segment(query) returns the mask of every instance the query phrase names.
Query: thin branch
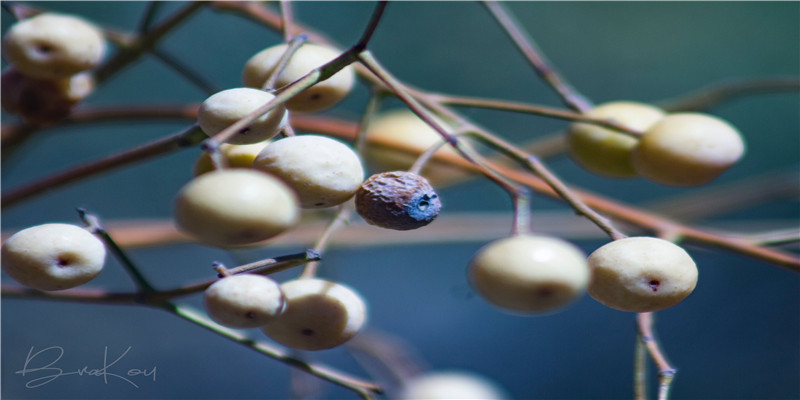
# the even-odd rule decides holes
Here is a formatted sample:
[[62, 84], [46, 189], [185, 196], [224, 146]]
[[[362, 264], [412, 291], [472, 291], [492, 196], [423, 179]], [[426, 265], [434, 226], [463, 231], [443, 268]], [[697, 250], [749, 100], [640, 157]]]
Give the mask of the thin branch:
[[101, 237], [106, 246], [120, 262], [128, 274], [137, 286], [140, 293], [147, 294], [157, 292], [140, 271], [138, 267], [129, 257], [109, 234], [102, 224], [99, 218], [95, 215], [90, 213], [85, 209], [79, 207], [78, 212], [80, 217], [83, 222], [92, 232]]
[[585, 112], [592, 108], [592, 104], [565, 81], [555, 69], [549, 63], [533, 40], [526, 34], [517, 20], [508, 12], [503, 4], [493, 1], [483, 1], [485, 6], [523, 54], [539, 76], [544, 80], [560, 95], [563, 102], [570, 108], [576, 111]]
[[769, 93], [794, 92], [800, 91], [800, 78], [794, 77], [769, 77], [717, 83], [690, 93], [682, 95], [676, 98], [659, 101], [659, 105], [666, 110], [673, 112], [678, 111], [703, 111], [727, 101], [746, 96]]
[[658, 342], [655, 337], [653, 327], [653, 312], [637, 313], [637, 323], [639, 335], [639, 339], [647, 349], [658, 369], [659, 383], [658, 400], [667, 400], [671, 385], [677, 370], [669, 364]]
[[[350, 216], [352, 212], [350, 204], [353, 203], [346, 203], [346, 204], [339, 206], [339, 208], [323, 232], [319, 237], [314, 245], [315, 252], [321, 253], [324, 252], [333, 236], [333, 234], [349, 223]], [[312, 278], [316, 276], [319, 265], [319, 261], [313, 261], [315, 262], [308, 263], [300, 275], [301, 278]]]
[[206, 137], [197, 126], [193, 125], [186, 130], [138, 147], [113, 155], [79, 165], [41, 179], [30, 182], [20, 187], [3, 194], [0, 203], [4, 208], [17, 203], [27, 198], [81, 179], [107, 171], [122, 165], [126, 165], [183, 148], [199, 144], [202, 139]]
[[293, 15], [293, 10], [291, 2], [293, 0], [280, 0], [279, 4], [280, 8], [281, 24], [281, 28], [284, 38], [284, 42], [290, 42], [294, 36], [293, 32], [293, 24], [294, 20]]
[[137, 32], [140, 34], [144, 34], [151, 26], [155, 18], [155, 16], [158, 11], [164, 3], [160, 1], [149, 1], [146, 7], [145, 11], [141, 20], [138, 26]]
[[330, 382], [354, 391], [364, 398], [372, 398], [373, 395], [382, 393], [382, 389], [376, 384], [351, 376], [322, 365], [309, 363], [291, 356], [288, 352], [264, 343], [255, 341], [249, 338], [243, 333], [218, 325], [200, 313], [186, 306], [169, 304], [165, 310], [188, 321], [228, 339], [240, 344], [285, 364]]
[[437, 94], [425, 94], [430, 100], [445, 105], [464, 106], [469, 107], [491, 109], [504, 111], [538, 115], [553, 118], [569, 121], [583, 122], [607, 128], [635, 137], [641, 136], [642, 132], [636, 130], [617, 123], [612, 120], [601, 119], [587, 116], [584, 114], [556, 109], [549, 107], [540, 106], [523, 103], [509, 101]]
[[212, 83], [197, 72], [188, 65], [182, 62], [171, 54], [160, 50], [157, 48], [153, 48], [150, 53], [155, 57], [205, 93], [211, 95], [219, 91], [215, 84]]

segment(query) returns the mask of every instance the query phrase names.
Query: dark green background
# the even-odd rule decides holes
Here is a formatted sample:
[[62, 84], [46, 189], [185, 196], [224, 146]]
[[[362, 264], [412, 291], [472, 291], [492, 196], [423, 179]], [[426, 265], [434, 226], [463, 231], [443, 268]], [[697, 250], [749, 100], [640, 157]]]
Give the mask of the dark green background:
[[[370, 326], [397, 335], [411, 342], [432, 368], [472, 369], [494, 377], [519, 399], [631, 398], [634, 315], [607, 309], [587, 296], [562, 313], [540, 317], [519, 317], [498, 312], [472, 293], [464, 277], [465, 265], [483, 242], [338, 248], [327, 251], [322, 274], [355, 287], [370, 303]], [[797, 76], [800, 71], [800, 3], [794, 2], [618, 2], [508, 3], [548, 57], [573, 85], [595, 102], [629, 99], [648, 102], [676, 96], [723, 80], [781, 75]], [[289, 368], [156, 310], [3, 299], [2, 306], [2, 398], [170, 398], [207, 399], [286, 398]], [[689, 247], [701, 270], [697, 291], [681, 304], [658, 314], [658, 332], [670, 360], [679, 368], [672, 395], [681, 399], [791, 399], [800, 397], [800, 280], [795, 272], [718, 251]], [[403, 81], [432, 91], [558, 105], [555, 95], [540, 82], [482, 6], [471, 2], [392, 2], [370, 46], [377, 58]], [[106, 219], [170, 217], [173, 195], [191, 176], [191, 166], [200, 150], [192, 149], [65, 187], [2, 211], [3, 231], [53, 221], [77, 223], [74, 207], [86, 206]], [[2, 190], [8, 190], [34, 178], [179, 131], [189, 123], [136, 121], [48, 130], [2, 163]], [[796, 171], [799, 164], [800, 100], [796, 92], [745, 98], [726, 103], [710, 111], [739, 127], [749, 147], [747, 156], [712, 185], [720, 185], [774, 171]], [[281, 40], [279, 35], [231, 15], [203, 10], [158, 46], [191, 66], [221, 88], [238, 86], [241, 67], [252, 54]], [[39, 389], [25, 389], [25, 379], [16, 374], [31, 347], [63, 346], [66, 353], [60, 364], [65, 368], [100, 362], [106, 345], [112, 355], [133, 346], [124, 360], [126, 368], [157, 366], [158, 379], [136, 388], [86, 377], [64, 377]], [[152, 58], [144, 58], [109, 81], [87, 100], [86, 105], [176, 104], [202, 101], [207, 95]], [[213, 259], [229, 263], [294, 252], [302, 248], [270, 248], [236, 255], [188, 244], [134, 251], [132, 256], [161, 288], [209, 277]], [[372, 2], [297, 2], [295, 17], [346, 46], [356, 41], [373, 8]], [[636, 204], [688, 193], [690, 189], [667, 188], [638, 179], [620, 181], [596, 177], [579, 169], [563, 156], [547, 161], [567, 182]], [[533, 138], [564, 127], [564, 122], [506, 112], [471, 110], [464, 114], [513, 141]], [[36, 5], [76, 13], [108, 26], [133, 31], [147, 3], [142, 2], [55, 2]], [[486, 181], [441, 190], [446, 212], [509, 211], [508, 197]], [[764, 205], [699, 223], [751, 220], [779, 220], [787, 228], [800, 220], [797, 199]], [[130, 290], [129, 282], [114, 260], [91, 286]], [[355, 120], [365, 105], [367, 91], [362, 87], [329, 114]], [[338, 349], [314, 354], [315, 358], [358, 374], [364, 374], [345, 352]], [[324, 397], [353, 398], [349, 391], [325, 384]], [[534, 208], [565, 210], [562, 204], [536, 198]], [[599, 239], [575, 241], [589, 253], [604, 243]], [[162, 16], [181, 5], [171, 2], [163, 6]], [[2, 12], [3, 32], [13, 20]]]

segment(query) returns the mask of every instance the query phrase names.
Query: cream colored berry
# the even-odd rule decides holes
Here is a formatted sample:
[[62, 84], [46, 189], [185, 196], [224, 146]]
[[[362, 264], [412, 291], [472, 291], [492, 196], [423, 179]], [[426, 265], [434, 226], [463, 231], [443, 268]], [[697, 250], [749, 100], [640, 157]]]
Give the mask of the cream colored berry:
[[262, 329], [267, 336], [279, 343], [288, 347], [304, 350], [320, 350], [332, 348], [343, 344], [355, 336], [362, 328], [366, 320], [366, 306], [360, 295], [348, 287], [341, 284], [319, 279], [299, 279], [286, 282], [280, 285], [286, 300], [286, 310], [279, 316], [269, 321]]
[[302, 208], [318, 208], [334, 206], [343, 203], [352, 197], [364, 179], [364, 171], [360, 159], [350, 147], [334, 139], [318, 135], [298, 135], [277, 140], [265, 148], [254, 161], [254, 168], [276, 175], [290, 185], [299, 196]]
[[95, 278], [103, 269], [106, 253], [105, 247], [102, 241], [86, 230], [75, 225], [56, 223], [49, 223], [28, 228], [20, 231], [8, 238], [2, 247], [2, 268], [11, 278], [28, 287], [46, 291], [69, 289], [83, 284]]
[[[637, 139], [629, 135], [596, 125], [585, 123], [572, 123], [569, 128], [567, 134], [567, 141], [570, 154], [575, 161], [588, 171], [604, 176], [621, 178], [634, 177], [638, 175], [632, 164], [631, 153], [637, 143]], [[590, 117], [611, 120], [621, 125], [641, 132], [647, 129], [665, 116], [664, 112], [658, 108], [642, 103], [620, 101], [599, 105], [585, 114]]]
[[[380, 171], [408, 170], [422, 153], [431, 147], [444, 142], [442, 136], [435, 130], [412, 112], [406, 109], [400, 109], [378, 115], [369, 122], [367, 134], [368, 143], [364, 151], [365, 160]], [[422, 170], [420, 174], [435, 183], [446, 180], [461, 179], [469, 175], [463, 170], [448, 164], [431, 160]], [[435, 156], [441, 156], [445, 155], [458, 156], [457, 152], [448, 144], [436, 151]], [[437, 120], [441, 126], [448, 128], [444, 121]]]
[[531, 235], [516, 235], [489, 243], [478, 251], [470, 263], [468, 273], [471, 284], [483, 298], [493, 305], [508, 311], [523, 313], [540, 313], [554, 311], [567, 305], [583, 294], [589, 279], [589, 271], [584, 254], [581, 249], [570, 243], [554, 237]]
[[299, 209], [296, 196], [293, 191], [280, 180], [272, 176], [256, 170], [238, 169], [224, 169], [207, 173], [193, 179], [182, 188], [176, 197], [174, 215], [178, 228], [203, 243], [223, 247], [250, 244], [274, 237], [293, 227], [299, 219]]
[[403, 383], [401, 390], [397, 397], [398, 400], [444, 400], [465, 399], [498, 400], [508, 398], [507, 393], [497, 383], [485, 376], [476, 373], [464, 371], [438, 371], [422, 374], [414, 377]]
[[95, 67], [101, 62], [106, 50], [103, 34], [96, 26], [79, 17], [54, 13], [44, 13], [15, 23], [7, 32], [3, 39], [2, 53], [7, 61], [25, 75], [42, 79], [63, 79]]
[[[304, 113], [315, 112], [331, 107], [343, 99], [351, 90], [354, 84], [355, 76], [354, 69], [350, 66], [346, 66], [328, 79], [318, 83], [302, 92], [288, 101], [286, 106], [293, 112]], [[275, 88], [283, 87], [301, 78], [313, 70], [331, 61], [343, 52], [328, 46], [311, 43], [306, 43], [299, 47], [275, 81]], [[242, 79], [244, 86], [261, 89], [277, 65], [281, 57], [287, 50], [288, 44], [279, 44], [263, 50], [255, 55], [246, 62], [242, 75]]]
[[640, 175], [654, 182], [674, 186], [696, 186], [705, 184], [713, 180], [741, 158], [745, 150], [745, 145], [738, 131], [728, 123], [713, 116], [697, 113], [679, 113], [667, 116], [646, 131], [632, 153], [633, 165]]
[[[272, 100], [276, 96], [261, 90], [250, 88], [234, 88], [221, 91], [207, 98], [201, 105], [198, 111], [198, 122], [203, 132], [210, 137], [218, 133]], [[278, 105], [277, 107], [263, 115], [247, 127], [242, 129], [225, 142], [234, 144], [248, 144], [260, 142], [274, 137], [288, 122], [288, 113], [283, 105]]]
[[698, 271], [693, 260], [687, 252], [680, 247], [666, 240], [650, 237], [631, 237], [611, 242], [599, 248], [589, 256], [588, 262], [592, 270], [592, 279], [588, 288], [589, 295], [606, 306], [623, 311], [638, 312], [648, 312], [661, 310], [678, 304], [694, 290], [698, 277]]
[[254, 328], [262, 326], [281, 313], [284, 308], [284, 298], [278, 283], [265, 276], [250, 274], [242, 274], [225, 277], [217, 281], [204, 291], [204, 305], [207, 312], [212, 319], [222, 325], [235, 328]]
[[[224, 143], [219, 146], [219, 151], [226, 168], [253, 168], [253, 163], [257, 156], [272, 140], [263, 141], [251, 144], [244, 144], [240, 145]], [[214, 170], [215, 169], [210, 157], [209, 152], [203, 152], [196, 160], [194, 167], [194, 175], [197, 176]]]

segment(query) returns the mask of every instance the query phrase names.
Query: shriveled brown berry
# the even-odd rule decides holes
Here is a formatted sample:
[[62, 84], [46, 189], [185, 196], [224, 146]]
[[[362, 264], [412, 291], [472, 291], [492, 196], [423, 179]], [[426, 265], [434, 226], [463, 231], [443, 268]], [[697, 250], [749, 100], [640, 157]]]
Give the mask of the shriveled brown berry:
[[419, 228], [428, 224], [434, 220], [441, 210], [441, 201], [431, 185], [425, 178], [414, 173], [403, 171], [394, 171], [376, 174], [367, 179], [356, 192], [356, 208], [358, 213], [370, 224], [385, 228], [397, 230], [409, 230]]
[[44, 124], [56, 122], [68, 116], [73, 108], [80, 100], [91, 92], [93, 85], [92, 77], [83, 73], [70, 78], [55, 80], [39, 79], [26, 76], [13, 67], [9, 67], [2, 72], [2, 96], [2, 108], [7, 112], [18, 115], [23, 118], [26, 122], [36, 124]]

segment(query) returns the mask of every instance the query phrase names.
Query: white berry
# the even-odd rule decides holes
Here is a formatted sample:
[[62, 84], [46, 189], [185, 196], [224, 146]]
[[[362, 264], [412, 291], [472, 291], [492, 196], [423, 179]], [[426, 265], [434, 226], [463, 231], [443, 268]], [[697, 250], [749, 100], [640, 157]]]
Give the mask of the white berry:
[[[203, 132], [210, 137], [218, 133], [244, 117], [250, 114], [274, 98], [276, 96], [261, 90], [250, 88], [234, 88], [221, 91], [207, 98], [201, 105], [198, 111], [198, 122]], [[288, 122], [288, 113], [282, 103], [257, 119], [247, 127], [242, 129], [225, 142], [235, 144], [247, 144], [260, 142], [274, 137]]]
[[340, 204], [351, 198], [364, 180], [364, 170], [357, 154], [348, 146], [334, 139], [318, 135], [298, 135], [277, 140], [265, 148], [254, 161], [254, 168], [276, 175], [287, 183], [295, 190], [300, 199], [300, 203], [303, 208], [322, 208]]
[[[578, 122], [571, 124], [567, 132], [567, 141], [570, 154], [575, 161], [588, 171], [604, 176], [621, 178], [628, 177], [633, 177], [638, 175], [632, 164], [631, 153], [637, 143], [637, 139], [629, 135], [596, 125]], [[611, 120], [623, 126], [639, 131], [644, 131], [665, 116], [664, 112], [658, 108], [645, 104], [633, 102], [619, 101], [600, 105], [587, 112], [586, 116], [602, 119]]]
[[[355, 76], [354, 69], [350, 66], [346, 66], [328, 79], [320, 82], [305, 90], [287, 102], [287, 108], [293, 112], [304, 113], [316, 112], [331, 107], [343, 99], [351, 90], [354, 84]], [[331, 47], [312, 43], [305, 43], [299, 47], [275, 81], [275, 88], [283, 87], [301, 78], [316, 68], [320, 67], [338, 57], [342, 52]], [[246, 62], [242, 75], [242, 79], [244, 86], [261, 89], [277, 65], [281, 57], [287, 50], [288, 44], [279, 44], [263, 50], [255, 55]]]
[[46, 79], [63, 79], [95, 67], [100, 63], [105, 53], [106, 47], [102, 32], [92, 24], [85, 20], [75, 16], [52, 13], [44, 13], [15, 23], [7, 32], [3, 40], [2, 52], [7, 61], [21, 72], [32, 77]]
[[241, 274], [225, 277], [217, 281], [204, 291], [204, 302], [205, 308], [211, 318], [222, 325], [235, 328], [253, 328], [262, 326], [284, 310], [284, 299], [278, 283], [265, 276], [250, 274]]
[[362, 328], [366, 320], [366, 306], [360, 295], [348, 287], [341, 284], [319, 279], [298, 279], [283, 283], [280, 288], [284, 293], [287, 309], [279, 316], [269, 321], [262, 329], [267, 336], [279, 343], [288, 347], [304, 350], [320, 350], [332, 348], [343, 344], [355, 336]]
[[403, 387], [397, 397], [398, 400], [421, 400], [425, 399], [436, 400], [470, 399], [497, 400], [508, 398], [507, 393], [494, 381], [482, 375], [476, 373], [464, 371], [437, 371], [416, 376], [403, 383]]
[[698, 271], [694, 261], [688, 253], [680, 247], [666, 240], [650, 237], [631, 237], [611, 242], [599, 248], [589, 256], [588, 262], [592, 270], [592, 279], [588, 288], [589, 294], [596, 300], [609, 307], [623, 311], [638, 312], [648, 312], [661, 310], [678, 304], [694, 290], [698, 277]]
[[563, 307], [572, 302], [582, 295], [589, 280], [589, 271], [583, 251], [576, 246], [559, 238], [531, 235], [516, 235], [489, 243], [478, 251], [470, 263], [468, 273], [470, 282], [480, 295], [490, 303], [504, 310], [521, 313], [537, 313], [550, 312]]
[[269, 239], [293, 227], [299, 219], [299, 209], [296, 196], [292, 190], [277, 178], [259, 171], [244, 169], [224, 169], [207, 173], [194, 178], [181, 189], [175, 200], [175, 220], [179, 229], [205, 244], [224, 247], [249, 244]]
[[[253, 168], [253, 163], [258, 155], [268, 144], [272, 142], [270, 139], [265, 141], [249, 144], [240, 144], [242, 145], [224, 143], [220, 145], [218, 149], [222, 159], [226, 168]], [[193, 172], [195, 177], [196, 176], [213, 171], [215, 168], [211, 160], [209, 152], [203, 152], [195, 161]]]
[[640, 175], [654, 182], [674, 186], [698, 186], [710, 182], [741, 158], [745, 150], [745, 145], [738, 131], [732, 126], [719, 118], [697, 113], [679, 113], [667, 116], [646, 131], [633, 151], [632, 156], [633, 165]]
[[46, 291], [61, 290], [75, 287], [90, 281], [102, 271], [105, 262], [106, 250], [102, 241], [86, 230], [75, 225], [56, 223], [49, 223], [28, 228], [15, 233], [2, 245], [2, 268], [9, 276], [25, 286]]

